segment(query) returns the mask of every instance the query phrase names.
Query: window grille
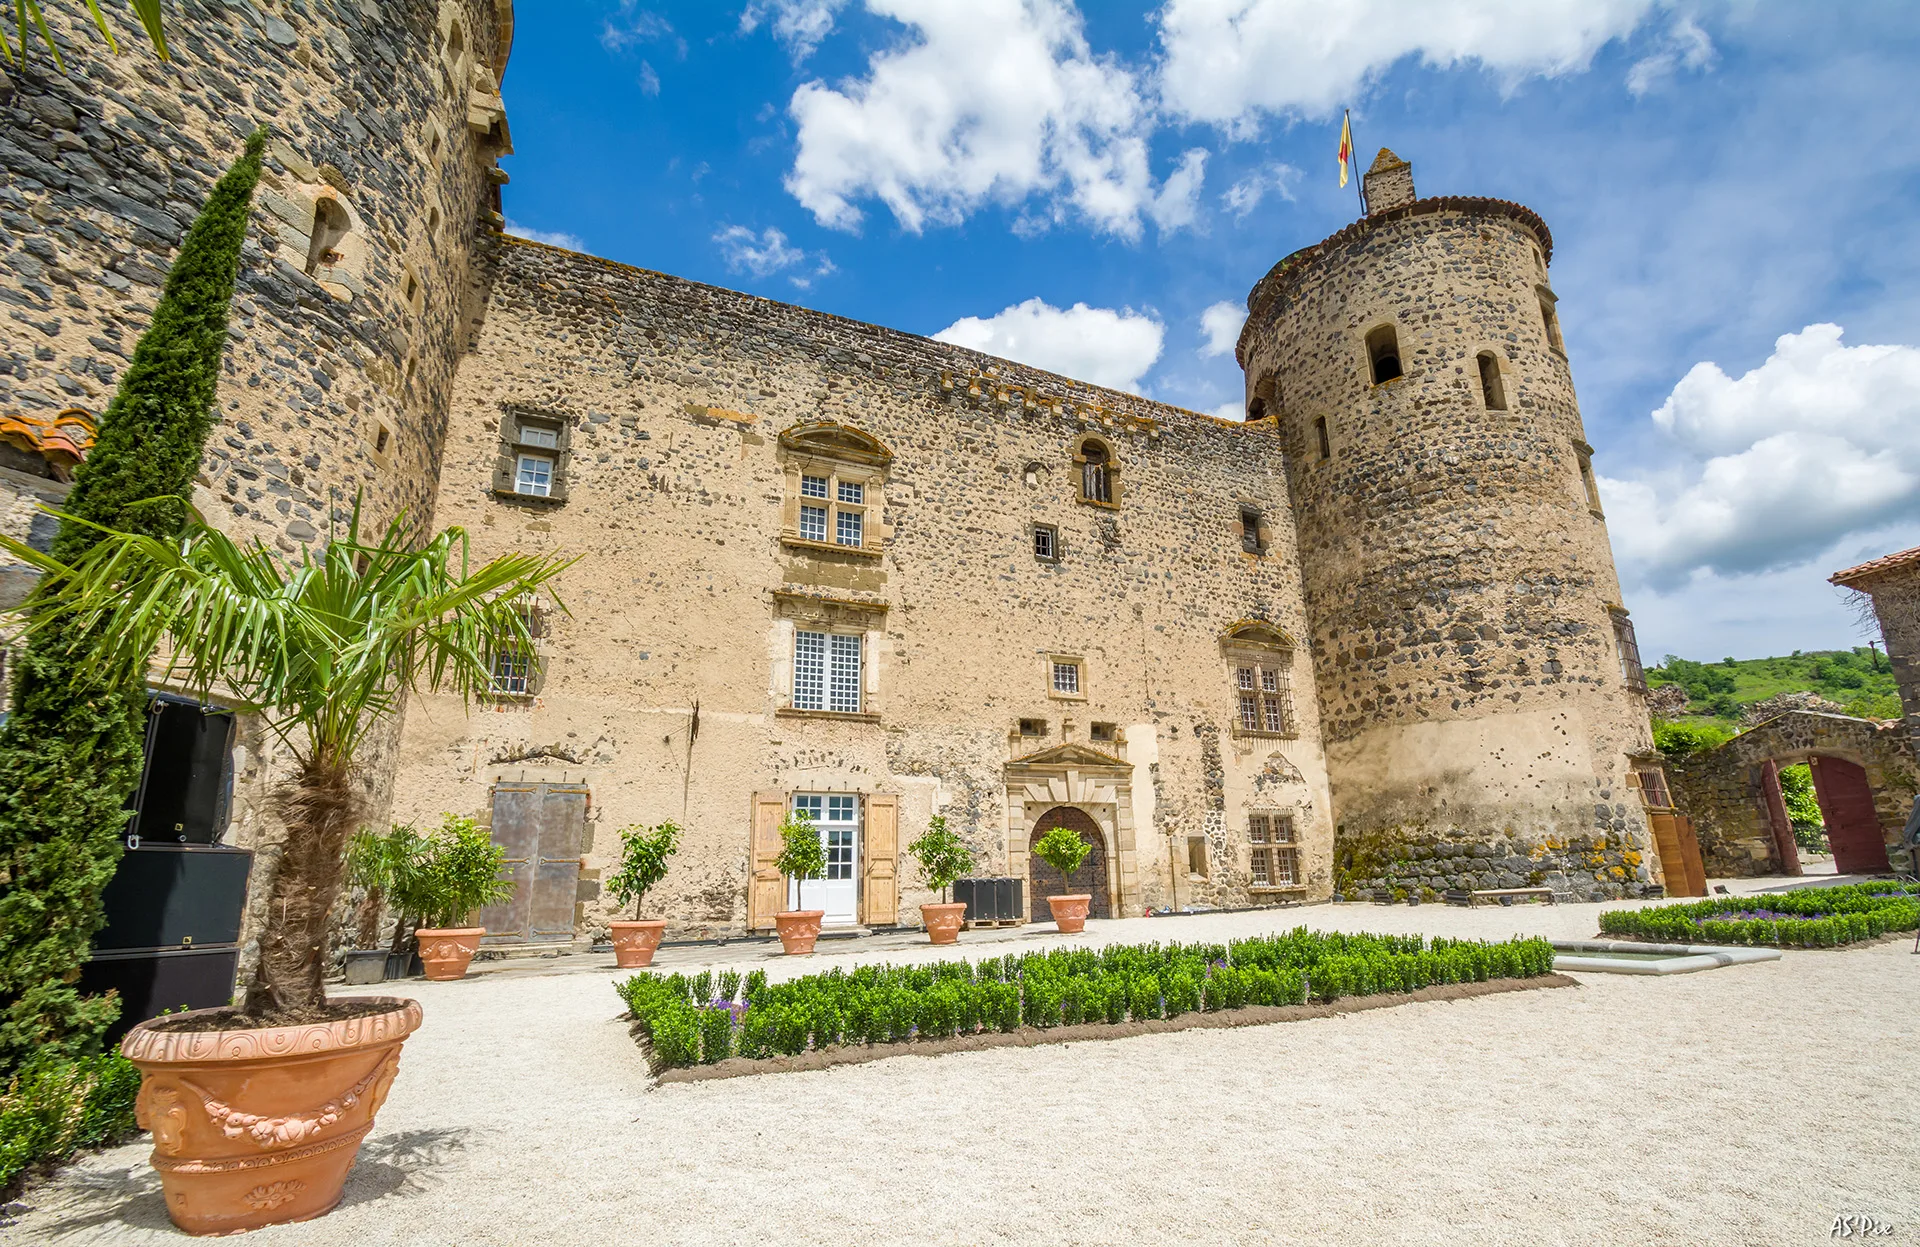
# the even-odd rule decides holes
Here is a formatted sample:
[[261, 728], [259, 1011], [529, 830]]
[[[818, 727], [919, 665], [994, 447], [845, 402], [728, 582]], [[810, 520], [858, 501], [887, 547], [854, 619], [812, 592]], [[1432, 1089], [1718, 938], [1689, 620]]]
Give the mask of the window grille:
[[495, 652], [492, 663], [490, 689], [495, 694], [507, 696], [524, 696], [530, 692], [531, 680], [531, 655], [518, 648], [506, 647]]
[[799, 531], [802, 539], [812, 541], [825, 542], [827, 538], [827, 508], [802, 505], [799, 509]]
[[793, 703], [795, 709], [810, 710], [825, 709], [825, 683], [827, 634], [818, 632], [795, 631]]
[[1277, 735], [1291, 735], [1294, 729], [1290, 681], [1281, 657], [1277, 656], [1256, 666], [1238, 666], [1235, 670], [1237, 716], [1240, 729], [1245, 732], [1256, 732]]
[[1078, 663], [1054, 661], [1052, 665], [1052, 684], [1054, 692], [1065, 694], [1078, 694], [1080, 690], [1080, 667]]
[[549, 457], [523, 454], [518, 457], [517, 470], [515, 481], [515, 493], [542, 497], [551, 496], [554, 460]]
[[839, 502], [853, 504], [864, 504], [864, 484], [842, 481], [838, 485], [837, 496]]
[[829, 687], [828, 710], [846, 713], [858, 713], [861, 708], [861, 665], [863, 636], [855, 634], [832, 634], [830, 638]]
[[821, 476], [803, 475], [801, 479], [801, 495], [808, 497], [825, 498], [829, 497], [828, 484], [828, 478]]
[[1112, 503], [1111, 485], [1108, 467], [1103, 463], [1088, 462], [1083, 465], [1083, 497], [1088, 501]]
[[1644, 805], [1659, 809], [1673, 809], [1673, 802], [1668, 788], [1663, 769], [1657, 768], [1637, 769]]
[[836, 542], [840, 545], [858, 548], [862, 545], [863, 517], [859, 512], [841, 510], [836, 512]]
[[1037, 526], [1033, 531], [1033, 545], [1035, 557], [1044, 560], [1050, 560], [1057, 557], [1057, 531], [1049, 526]]
[[1250, 862], [1250, 879], [1253, 887], [1279, 887], [1299, 883], [1298, 851], [1295, 845], [1294, 815], [1290, 812], [1251, 813], [1248, 818], [1248, 837], [1252, 848]]
[[1625, 614], [1617, 613], [1612, 616], [1614, 633], [1619, 653], [1620, 668], [1623, 682], [1629, 690], [1644, 694], [1647, 689], [1644, 671], [1637, 646], [1637, 641], [1632, 623]]

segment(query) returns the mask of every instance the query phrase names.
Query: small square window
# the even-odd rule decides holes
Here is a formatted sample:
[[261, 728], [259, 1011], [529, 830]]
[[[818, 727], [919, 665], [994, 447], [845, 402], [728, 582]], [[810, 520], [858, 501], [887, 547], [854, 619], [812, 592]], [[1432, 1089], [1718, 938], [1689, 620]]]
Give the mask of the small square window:
[[799, 531], [802, 539], [819, 542], [825, 542], [827, 538], [827, 508], [802, 505], [799, 509]]
[[1047, 724], [1044, 719], [1019, 719], [1018, 728], [1020, 736], [1040, 737], [1047, 735]]
[[551, 495], [554, 460], [546, 456], [523, 454], [518, 457], [517, 471], [515, 481], [515, 492], [520, 494], [545, 497]]
[[1078, 695], [1081, 690], [1080, 663], [1055, 660], [1052, 664], [1052, 686], [1054, 693]]
[[1190, 875], [1204, 878], [1208, 875], [1207, 858], [1207, 843], [1204, 836], [1189, 836], [1187, 840]]
[[525, 696], [530, 692], [531, 656], [522, 650], [510, 647], [501, 649], [494, 654], [491, 666], [491, 693], [504, 696]]
[[864, 504], [864, 484], [842, 481], [837, 486], [837, 497], [839, 502], [853, 504]]
[[1036, 525], [1033, 530], [1033, 551], [1036, 558], [1049, 561], [1058, 559], [1059, 544], [1057, 528], [1049, 525]]
[[1259, 511], [1249, 508], [1241, 508], [1240, 517], [1243, 551], [1254, 554], [1262, 554], [1265, 548], [1260, 535], [1261, 516]]
[[858, 512], [842, 510], [836, 512], [836, 544], [857, 548], [862, 545], [863, 527], [863, 515]]
[[384, 454], [389, 446], [391, 435], [390, 430], [382, 424], [377, 431], [374, 449], [376, 453]]
[[829, 497], [828, 486], [828, 478], [822, 476], [802, 475], [801, 480], [801, 495], [808, 497], [825, 498]]
[[1096, 742], [1111, 743], [1117, 739], [1117, 729], [1114, 723], [1096, 722], [1091, 724], [1090, 731], [1091, 739]]

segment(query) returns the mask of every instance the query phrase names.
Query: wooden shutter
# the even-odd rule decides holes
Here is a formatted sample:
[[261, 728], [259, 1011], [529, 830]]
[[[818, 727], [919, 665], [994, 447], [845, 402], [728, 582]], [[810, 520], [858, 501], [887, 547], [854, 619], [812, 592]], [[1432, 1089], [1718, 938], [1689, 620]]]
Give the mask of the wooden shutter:
[[898, 901], [896, 871], [898, 847], [898, 797], [891, 794], [873, 794], [865, 797], [864, 857], [865, 861], [863, 892], [865, 914], [863, 920], [868, 925], [892, 925], [898, 921]]
[[748, 924], [750, 929], [768, 929], [774, 925], [773, 915], [785, 908], [785, 880], [774, 864], [781, 850], [779, 828], [785, 817], [787, 801], [784, 792], [755, 792], [753, 799], [748, 890]]

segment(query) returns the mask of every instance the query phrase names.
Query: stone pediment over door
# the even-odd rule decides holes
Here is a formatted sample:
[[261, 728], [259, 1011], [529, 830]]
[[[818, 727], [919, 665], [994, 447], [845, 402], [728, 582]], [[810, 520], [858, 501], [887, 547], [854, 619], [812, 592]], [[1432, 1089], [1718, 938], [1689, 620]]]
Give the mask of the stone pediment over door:
[[1038, 770], [1057, 770], [1065, 768], [1086, 769], [1114, 768], [1131, 773], [1131, 766], [1122, 759], [1084, 744], [1066, 743], [1013, 759], [1008, 764], [1010, 772], [1018, 768]]
[[1007, 761], [1005, 772], [1008, 838], [1007, 848], [1010, 873], [1024, 877], [1028, 873], [1027, 850], [1035, 819], [1054, 807], [1073, 806], [1089, 816], [1113, 852], [1111, 885], [1118, 912], [1132, 912], [1140, 901], [1135, 848], [1133, 766], [1121, 758], [1083, 743], [1065, 743]]

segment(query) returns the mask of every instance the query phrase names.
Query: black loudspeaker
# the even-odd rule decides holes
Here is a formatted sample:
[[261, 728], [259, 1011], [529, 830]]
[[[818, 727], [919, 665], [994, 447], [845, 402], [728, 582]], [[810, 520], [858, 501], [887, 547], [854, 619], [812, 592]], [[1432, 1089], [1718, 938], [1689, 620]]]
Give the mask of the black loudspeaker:
[[230, 761], [234, 714], [217, 707], [205, 707], [190, 699], [154, 692], [150, 697], [144, 768], [127, 834], [147, 843], [215, 844], [224, 832], [230, 801]]
[[127, 850], [101, 897], [107, 923], [95, 938], [93, 947], [101, 953], [138, 949], [173, 949], [190, 946], [230, 944], [238, 942], [253, 854], [246, 849], [186, 845], [144, 844]]
[[212, 948], [186, 948], [98, 953], [81, 968], [79, 987], [85, 995], [117, 990], [123, 1003], [120, 1016], [104, 1036], [110, 1049], [136, 1024], [170, 1011], [231, 1005], [239, 951], [235, 946]]
[[996, 904], [1001, 920], [1021, 918], [1027, 912], [1023, 897], [1024, 891], [1023, 880], [1016, 877], [1001, 877], [994, 880]]

